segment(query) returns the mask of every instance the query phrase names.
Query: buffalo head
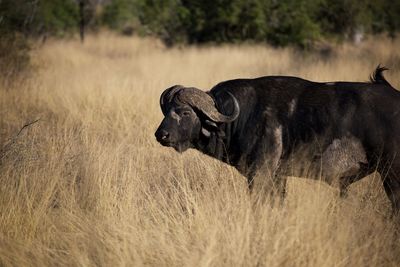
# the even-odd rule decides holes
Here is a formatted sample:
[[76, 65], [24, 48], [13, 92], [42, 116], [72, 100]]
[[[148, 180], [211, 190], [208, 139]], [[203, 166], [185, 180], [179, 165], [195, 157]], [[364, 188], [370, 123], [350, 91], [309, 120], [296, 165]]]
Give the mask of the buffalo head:
[[232, 94], [228, 93], [233, 103], [234, 109], [231, 115], [223, 115], [217, 108], [213, 98], [207, 93], [195, 88], [186, 88], [180, 85], [176, 85], [165, 90], [160, 97], [160, 106], [165, 117], [158, 128], [155, 134], [157, 141], [163, 145], [172, 147], [179, 152], [182, 152], [193, 146], [202, 136], [206, 138], [210, 137], [212, 131], [218, 130], [218, 125], [222, 123], [232, 122], [239, 116], [239, 105], [236, 99]]

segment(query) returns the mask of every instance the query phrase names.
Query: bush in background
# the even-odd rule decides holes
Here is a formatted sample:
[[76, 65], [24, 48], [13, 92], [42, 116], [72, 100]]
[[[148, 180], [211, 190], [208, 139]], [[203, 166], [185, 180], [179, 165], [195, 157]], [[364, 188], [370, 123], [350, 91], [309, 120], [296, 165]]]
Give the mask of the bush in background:
[[369, 33], [375, 34], [385, 32], [394, 37], [400, 28], [400, 24], [397, 19], [400, 14], [400, 0], [391, 1], [387, 0], [379, 1], [368, 0], [364, 1], [350, 0], [283, 0], [279, 1], [269, 0], [205, 0], [201, 1], [193, 0], [168, 0], [164, 1], [144, 0], [110, 0], [105, 6], [103, 16], [103, 24], [113, 29], [118, 29], [134, 22], [136, 32], [157, 36], [170, 45], [183, 42], [191, 44], [202, 43], [218, 43], [251, 41], [256, 42], [266, 42], [276, 46], [295, 45], [306, 49], [316, 40], [322, 39], [351, 40]]
[[[10, 40], [20, 40], [29, 37], [44, 37], [48, 36], [65, 37], [78, 32], [82, 19], [86, 29], [95, 30], [101, 25], [116, 31], [131, 35], [133, 33], [158, 37], [170, 46], [177, 44], [227, 43], [250, 42], [263, 42], [278, 46], [292, 45], [303, 48], [313, 47], [313, 43], [320, 40], [361, 40], [365, 34], [387, 33], [394, 38], [400, 28], [400, 0], [365, 1], [351, 0], [204, 0], [165, 0], [161, 1], [151, 0], [0, 0], [0, 28], [2, 35], [0, 42], [11, 49]], [[84, 7], [82, 14], [78, 9], [81, 3]], [[15, 54], [23, 54], [23, 50]]]
[[29, 55], [30, 46], [25, 38], [21, 34], [1, 32], [0, 47], [0, 71], [2, 75], [0, 78], [0, 82], [6, 81], [27, 70], [30, 64]]
[[0, 70], [2, 74], [1, 80], [6, 81], [24, 72], [29, 69], [30, 65], [29, 55], [30, 47], [28, 39], [33, 38], [41, 37], [45, 38], [49, 35], [58, 36], [65, 36], [76, 28], [78, 17], [78, 9], [75, 1], [71, 0], [0, 0]]

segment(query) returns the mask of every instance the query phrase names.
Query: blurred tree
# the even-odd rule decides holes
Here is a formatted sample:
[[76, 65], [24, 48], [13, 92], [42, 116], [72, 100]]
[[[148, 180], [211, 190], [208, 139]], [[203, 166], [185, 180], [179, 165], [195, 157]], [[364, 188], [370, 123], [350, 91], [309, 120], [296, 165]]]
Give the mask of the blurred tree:
[[191, 43], [202, 42], [222, 42], [233, 41], [234, 25], [237, 24], [237, 19], [239, 11], [237, 7], [237, 1], [221, 0], [205, 0], [200, 2], [195, 0], [185, 0], [183, 3], [191, 16], [189, 27], [188, 26], [189, 39]]
[[133, 0], [113, 0], [105, 6], [103, 11], [102, 18], [102, 22], [106, 25], [115, 30], [120, 30], [124, 28], [137, 18], [138, 14], [137, 15], [136, 7], [137, 3]]
[[167, 0], [163, 1], [151, 0], [111, 0], [110, 4], [106, 6], [103, 21], [112, 28], [118, 28], [130, 21], [138, 20], [137, 29], [143, 33], [158, 36], [170, 45], [179, 42], [197, 43], [212, 42], [216, 43], [246, 41], [266, 41], [274, 45], [281, 46], [292, 44], [305, 48], [309, 46], [315, 39], [324, 38], [349, 39], [360, 33], [377, 32], [387, 31], [394, 35], [400, 28], [397, 18], [400, 14], [400, 0], [384, 0], [380, 1], [372, 0], [279, 0]]
[[6, 0], [0, 0], [0, 30], [10, 32], [16, 32], [14, 31], [23, 32], [28, 32], [29, 26], [35, 18], [37, 12], [38, 6], [38, 1], [14, 0], [16, 1]]
[[233, 42], [247, 40], [261, 40], [265, 29], [265, 21], [261, 1], [259, 0], [237, 0], [233, 1], [223, 0], [217, 0], [213, 1], [209, 0], [202, 1], [190, 0], [184, 0], [183, 4], [188, 11], [190, 15], [188, 20], [189, 22], [187, 29], [189, 41], [192, 43], [201, 42]]
[[0, 0], [0, 70], [2, 73], [2, 80], [6, 77], [11, 77], [25, 70], [29, 65], [29, 52], [30, 48], [28, 38], [33, 37], [51, 35], [63, 36], [68, 32], [77, 29], [77, 7], [75, 2], [71, 0]]
[[352, 38], [354, 34], [360, 31], [369, 31], [371, 27], [372, 15], [368, 6], [368, 1], [350, 0], [324, 0], [320, 7], [319, 13], [316, 19], [319, 23], [323, 32], [327, 35], [340, 37], [349, 39]]
[[270, 5], [266, 11], [267, 23], [267, 28], [266, 37], [267, 41], [275, 45], [282, 46], [290, 44], [295, 44], [304, 48], [309, 46], [312, 41], [320, 37], [320, 28], [318, 24], [314, 19], [316, 13], [318, 9], [319, 1], [293, 0], [280, 0], [282, 1], [277, 1]]
[[36, 1], [29, 1], [29, 2], [21, 0], [10, 1], [0, 0], [0, 71], [2, 74], [0, 77], [0, 83], [5, 81], [26, 69], [29, 65], [29, 51], [30, 47], [27, 40], [26, 35], [29, 31], [29, 25], [34, 20], [37, 9], [37, 5]]
[[188, 10], [182, 5], [181, 0], [165, 0], [161, 1], [153, 0], [138, 0], [137, 3], [139, 21], [144, 27], [145, 32], [159, 36], [167, 45], [172, 45], [179, 42], [186, 42], [187, 34], [187, 22], [189, 14]]
[[[51, 35], [56, 36], [65, 36], [69, 33], [79, 31], [80, 18], [84, 18], [83, 25], [87, 28], [94, 30], [101, 23], [112, 29], [127, 33], [137, 32], [143, 34], [153, 35], [160, 38], [168, 45], [179, 43], [203, 43], [210, 42], [214, 43], [252, 41], [261, 41], [270, 43], [277, 46], [296, 45], [305, 48], [318, 39], [350, 39], [360, 33], [377, 33], [388, 32], [393, 38], [400, 29], [400, 0], [287, 0], [133, 0], [0, 0], [0, 32], [17, 32], [25, 36]], [[79, 14], [79, 3], [84, 3], [83, 16]]]
[[265, 2], [267, 5], [268, 1], [252, 0], [247, 1], [241, 1], [239, 17], [238, 18], [238, 24], [240, 29], [239, 38], [241, 40], [251, 39], [254, 40], [262, 40], [265, 35], [267, 30], [266, 27], [266, 23], [267, 19], [265, 15]]
[[400, 0], [396, 0], [392, 1], [388, 0], [385, 0], [384, 3], [383, 7], [382, 12], [377, 12], [377, 16], [384, 14], [385, 14], [383, 19], [384, 21], [385, 29], [393, 39], [394, 38], [396, 37], [396, 33], [400, 30]]
[[79, 21], [79, 11], [77, 3], [72, 0], [39, 0], [38, 3], [38, 11], [33, 22], [30, 27], [34, 33], [39, 34], [50, 34], [59, 36], [63, 36], [67, 33], [72, 31], [78, 29]]

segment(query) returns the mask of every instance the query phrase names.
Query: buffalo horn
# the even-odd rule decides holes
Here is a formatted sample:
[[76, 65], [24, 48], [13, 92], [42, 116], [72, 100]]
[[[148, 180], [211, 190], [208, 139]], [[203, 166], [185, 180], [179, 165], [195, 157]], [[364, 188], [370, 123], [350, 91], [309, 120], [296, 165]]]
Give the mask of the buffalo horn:
[[229, 96], [233, 102], [234, 109], [231, 115], [225, 115], [219, 112], [216, 107], [214, 101], [212, 97], [206, 93], [198, 89], [194, 88], [186, 88], [180, 91], [177, 96], [179, 101], [183, 103], [189, 104], [189, 105], [198, 109], [214, 122], [231, 122], [235, 120], [238, 116], [240, 112], [240, 108], [237, 100], [231, 93], [227, 92]]

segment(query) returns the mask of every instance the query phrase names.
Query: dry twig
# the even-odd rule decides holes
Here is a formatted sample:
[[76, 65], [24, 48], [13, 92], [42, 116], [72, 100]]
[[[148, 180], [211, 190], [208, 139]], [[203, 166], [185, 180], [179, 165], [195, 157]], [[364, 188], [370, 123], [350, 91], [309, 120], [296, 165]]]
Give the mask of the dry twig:
[[40, 118], [39, 118], [35, 120], [27, 123], [24, 125], [23, 126], [14, 137], [11, 137], [5, 144], [1, 149], [0, 147], [0, 164], [3, 158], [4, 158], [6, 153], [11, 146], [15, 143], [19, 136], [25, 128], [26, 128], [36, 123], [42, 119]]

